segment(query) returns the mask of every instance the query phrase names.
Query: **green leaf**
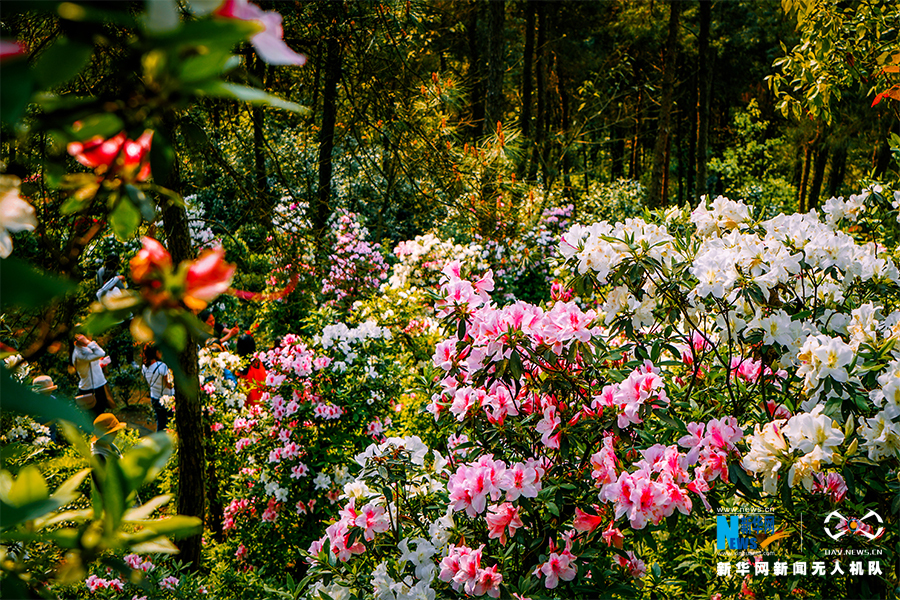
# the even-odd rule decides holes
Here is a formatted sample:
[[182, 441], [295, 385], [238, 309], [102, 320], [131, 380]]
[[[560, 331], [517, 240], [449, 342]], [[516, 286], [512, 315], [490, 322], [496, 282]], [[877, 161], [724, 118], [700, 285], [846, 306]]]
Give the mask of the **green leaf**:
[[202, 521], [196, 517], [180, 515], [154, 520], [145, 520], [140, 523], [144, 527], [144, 531], [152, 533], [158, 536], [162, 536], [171, 537], [176, 539], [191, 536], [202, 532]]
[[62, 37], [52, 44], [38, 59], [34, 65], [35, 78], [40, 85], [45, 88], [54, 88], [72, 79], [89, 63], [93, 52], [92, 46], [78, 42]]
[[173, 496], [170, 494], [156, 496], [138, 507], [128, 510], [123, 517], [123, 521], [138, 521], [149, 518], [155, 510], [171, 501]]
[[143, 219], [148, 222], [154, 221], [156, 217], [156, 211], [153, 203], [145, 193], [140, 189], [130, 184], [126, 184], [124, 187], [127, 195], [132, 204], [138, 208]]
[[75, 141], [82, 141], [89, 140], [95, 137], [107, 139], [116, 135], [122, 131], [124, 127], [124, 122], [115, 113], [109, 112], [99, 112], [87, 116], [74, 122], [71, 126], [65, 128], [66, 133]]
[[0, 118], [4, 122], [11, 125], [16, 123], [23, 115], [32, 93], [34, 83], [32, 73], [28, 66], [27, 60], [23, 57], [11, 60], [2, 66], [2, 72], [3, 84], [0, 88]]
[[152, 143], [150, 149], [150, 162], [153, 179], [157, 184], [164, 185], [169, 179], [172, 172], [175, 160], [175, 154], [170, 142], [163, 134], [160, 130], [155, 130]]
[[54, 298], [66, 295], [77, 287], [75, 283], [66, 279], [42, 274], [23, 261], [13, 258], [0, 259], [0, 287], [2, 291], [0, 303], [4, 309], [13, 306], [19, 306], [32, 307], [47, 304]]
[[0, 493], [0, 499], [14, 507], [19, 507], [49, 498], [49, 490], [45, 480], [39, 469], [33, 465], [26, 465], [19, 473], [17, 478], [5, 480]]
[[745, 471], [736, 463], [729, 464], [729, 481], [733, 482], [739, 490], [743, 492], [748, 497], [754, 499], [760, 499], [759, 493], [753, 485], [753, 481]]
[[110, 456], [103, 467], [104, 475], [102, 489], [102, 496], [104, 512], [104, 524], [107, 535], [118, 529], [125, 511], [126, 501], [128, 493], [125, 475], [119, 465], [118, 459]]
[[109, 222], [117, 238], [123, 242], [128, 241], [134, 234], [140, 225], [142, 219], [140, 210], [134, 206], [130, 200], [123, 196], [120, 198], [118, 203], [113, 211], [109, 216]]
[[0, 368], [0, 396], [2, 400], [3, 413], [9, 411], [30, 416], [41, 423], [46, 423], [57, 419], [71, 422], [84, 431], [90, 431], [92, 427], [92, 421], [87, 415], [75, 406], [73, 401], [34, 393], [31, 389], [12, 379], [5, 368]]
[[125, 478], [127, 494], [138, 489], [142, 485], [156, 478], [172, 455], [173, 445], [171, 440], [166, 432], [159, 432], [143, 438], [134, 446], [127, 451], [118, 463]]
[[196, 91], [211, 96], [229, 98], [257, 105], [266, 105], [301, 114], [307, 113], [308, 109], [298, 104], [284, 100], [257, 88], [229, 83], [217, 80], [198, 87]]

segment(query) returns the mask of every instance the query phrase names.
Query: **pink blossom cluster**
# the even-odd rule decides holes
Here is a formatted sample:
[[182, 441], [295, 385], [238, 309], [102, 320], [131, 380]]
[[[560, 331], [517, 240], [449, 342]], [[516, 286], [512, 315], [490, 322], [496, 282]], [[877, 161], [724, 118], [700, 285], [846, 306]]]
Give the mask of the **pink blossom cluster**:
[[172, 576], [167, 576], [160, 581], [160, 588], [172, 591], [177, 587], [180, 582], [179, 578]]
[[113, 591], [120, 592], [124, 591], [124, 583], [118, 578], [106, 580], [95, 575], [91, 575], [85, 580], [85, 584], [91, 593], [95, 592], [99, 589], [112, 589]]
[[827, 474], [821, 473], [817, 473], [813, 482], [813, 493], [827, 495], [832, 502], [839, 503], [843, 501], [846, 496], [848, 489], [845, 481], [839, 473], [832, 472]]
[[461, 587], [465, 594], [475, 596], [487, 595], [497, 599], [501, 593], [499, 587], [503, 580], [503, 576], [498, 570], [498, 566], [494, 565], [488, 568], [482, 568], [481, 563], [484, 545], [474, 549], [461, 545], [451, 545], [447, 556], [443, 558], [440, 564], [439, 580], [450, 583], [454, 591], [458, 592]]
[[[460, 465], [447, 483], [450, 504], [454, 511], [465, 510], [470, 518], [486, 511], [488, 497], [493, 502], [498, 502], [503, 496], [508, 501], [515, 501], [520, 497], [535, 498], [541, 488], [541, 478], [545, 471], [541, 463], [535, 459], [530, 459], [525, 463], [516, 463], [508, 467], [503, 461], [493, 459], [493, 455], [484, 455], [472, 463]], [[511, 515], [508, 524], [513, 520]]]
[[145, 560], [141, 559], [137, 554], [130, 554], [125, 556], [124, 561], [133, 569], [145, 572], [152, 570], [156, 567], [149, 558]]
[[336, 240], [329, 259], [330, 267], [322, 285], [321, 293], [326, 296], [331, 296], [339, 302], [362, 295], [371, 290], [377, 290], [388, 277], [388, 267], [381, 252], [380, 244], [370, 242], [365, 239], [368, 234], [367, 229], [360, 224], [357, 215], [345, 210], [337, 210], [333, 228]]
[[[605, 439], [603, 449], [592, 457], [593, 475], [603, 482], [599, 496], [602, 501], [613, 503], [616, 520], [626, 514], [633, 529], [643, 529], [647, 523], [657, 524], [677, 510], [683, 514], [690, 514], [693, 504], [688, 492], [694, 492], [709, 509], [705, 494], [716, 479], [728, 480], [728, 458], [737, 453], [736, 443], [744, 436], [734, 417], [712, 420], [707, 423], [691, 423], [686, 426], [689, 434], [677, 440], [680, 446], [691, 449], [685, 455], [676, 445], [666, 446], [657, 444], [640, 452], [642, 458], [634, 464], [635, 470], [631, 472], [624, 471], [612, 482], [616, 459], [610, 438]], [[688, 469], [696, 464], [692, 476]]]
[[461, 278], [461, 264], [459, 260], [450, 261], [442, 270], [441, 287], [441, 299], [435, 303], [438, 318], [442, 318], [451, 314], [456, 310], [461, 310], [466, 313], [470, 313], [483, 306], [490, 304], [491, 300], [489, 294], [494, 288], [493, 273], [489, 270], [478, 280], [473, 283]]
[[275, 522], [282, 506], [275, 498], [269, 498], [266, 508], [261, 516], [261, 520], [264, 522]]
[[538, 565], [535, 569], [533, 573], [537, 578], [544, 577], [544, 584], [547, 589], [556, 589], [560, 580], [567, 581], [574, 579], [577, 574], [577, 570], [576, 557], [571, 553], [572, 543], [571, 536], [566, 535], [564, 549], [560, 553], [554, 541], [550, 540], [550, 553], [546, 561]]
[[289, 373], [299, 377], [307, 377], [315, 371], [327, 367], [331, 360], [326, 356], [318, 355], [304, 343], [302, 339], [294, 334], [286, 334], [282, 339], [281, 346], [256, 354], [260, 359], [271, 368], [283, 373]]
[[779, 380], [783, 380], [787, 378], [788, 374], [783, 368], [774, 373], [768, 366], [763, 367], [761, 362], [748, 357], [732, 357], [730, 364], [730, 369], [734, 377], [743, 381], [749, 384], [757, 383], [764, 374], [765, 381], [776, 386], [779, 390], [781, 388]]
[[640, 578], [646, 575], [646, 564], [641, 560], [631, 551], [626, 552], [627, 558], [617, 554], [613, 560], [613, 566], [618, 565], [627, 571], [633, 578]]
[[592, 410], [601, 410], [606, 407], [614, 408], [618, 415], [617, 423], [619, 428], [626, 428], [633, 424], [639, 424], [643, 422], [640, 413], [643, 406], [658, 407], [668, 402], [665, 389], [665, 383], [660, 374], [659, 369], [649, 361], [645, 361], [644, 365], [634, 370], [622, 383], [605, 386], [599, 395], [593, 398]]
[[235, 527], [235, 517], [240, 514], [246, 512], [253, 514], [255, 514], [256, 510], [251, 504], [249, 500], [245, 498], [232, 500], [223, 510], [223, 530], [227, 531]]
[[351, 498], [339, 513], [339, 519], [327, 528], [325, 536], [314, 542], [309, 549], [310, 554], [317, 555], [324, 547], [325, 541], [329, 542], [331, 551], [340, 561], [345, 562], [354, 554], [363, 554], [366, 549], [364, 544], [358, 540], [348, 546], [351, 531], [355, 528], [362, 530], [362, 535], [366, 542], [374, 540], [375, 534], [389, 531], [391, 524], [390, 517], [386, 512], [384, 507], [370, 503], [357, 510], [355, 506], [355, 498]]
[[340, 418], [344, 413], [343, 409], [339, 406], [329, 403], [324, 403], [324, 402], [316, 405], [313, 411], [314, 416], [326, 420], [335, 420]]

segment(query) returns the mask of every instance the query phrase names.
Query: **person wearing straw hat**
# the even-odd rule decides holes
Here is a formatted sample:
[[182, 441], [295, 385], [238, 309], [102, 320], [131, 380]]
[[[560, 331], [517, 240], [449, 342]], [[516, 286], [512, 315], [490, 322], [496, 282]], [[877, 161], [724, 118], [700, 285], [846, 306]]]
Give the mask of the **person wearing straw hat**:
[[[50, 376], [45, 375], [41, 375], [34, 378], [32, 382], [32, 392], [54, 398], [52, 392], [58, 389]], [[50, 431], [50, 438], [53, 443], [59, 443], [59, 434], [55, 422], [51, 421], [42, 424], [47, 425]]]
[[108, 457], [115, 457], [120, 458], [122, 454], [113, 442], [120, 431], [128, 426], [125, 422], [121, 422], [111, 413], [103, 413], [94, 420], [94, 431], [91, 441], [91, 445], [92, 455], [98, 458], [101, 464], [105, 464]]

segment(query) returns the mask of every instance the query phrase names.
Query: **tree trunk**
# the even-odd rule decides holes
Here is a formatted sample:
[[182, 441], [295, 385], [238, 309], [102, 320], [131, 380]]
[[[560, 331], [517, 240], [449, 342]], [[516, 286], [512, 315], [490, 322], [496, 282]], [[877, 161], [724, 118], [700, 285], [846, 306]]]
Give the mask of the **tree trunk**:
[[318, 175], [318, 186], [317, 193], [312, 206], [312, 212], [310, 219], [318, 245], [323, 240], [328, 218], [331, 212], [330, 197], [333, 166], [332, 154], [334, 146], [334, 137], [336, 121], [338, 86], [342, 61], [340, 44], [338, 38], [332, 37], [327, 40], [323, 97], [322, 122], [319, 140]]
[[697, 173], [695, 199], [707, 194], [707, 158], [710, 105], [712, 81], [712, 58], [709, 46], [711, 14], [711, 0], [700, 0], [700, 29], [699, 33], [697, 91], [697, 118], [696, 169]]
[[[683, 202], [686, 205], [692, 206], [696, 197], [694, 192], [695, 188], [695, 175], [697, 167], [696, 159], [697, 155], [698, 119], [698, 110], [689, 110], [687, 115], [689, 120], [687, 141], [688, 145], [686, 159], [687, 162], [684, 175], [686, 180]], [[689, 106], [693, 107], [697, 105], [698, 100], [697, 95], [697, 85], [691, 85], [689, 89], [692, 96]]]
[[842, 183], [846, 173], [847, 157], [847, 148], [844, 144], [835, 149], [831, 159], [831, 166], [828, 192], [830, 197], [835, 197], [839, 194]]
[[567, 89], [565, 85], [565, 80], [559, 70], [557, 61], [557, 77], [561, 108], [561, 123], [562, 142], [563, 146], [562, 151], [561, 163], [563, 178], [563, 193], [564, 197], [570, 200], [573, 198], [573, 192], [570, 175], [571, 167], [570, 156], [568, 150], [568, 143], [566, 139], [569, 133], [570, 123], [570, 97]]
[[486, 63], [485, 116], [482, 131], [482, 136], [486, 136], [496, 131], [498, 122], [502, 121], [503, 111], [503, 79], [505, 68], [505, 47], [504, 34], [505, 12], [505, 0], [493, 0], [488, 3], [487, 18], [486, 52]]
[[809, 209], [806, 194], [812, 160], [812, 143], [807, 143], [804, 147], [804, 154], [802, 172], [800, 183], [798, 190], [798, 213], [806, 213]]
[[[178, 479], [177, 510], [178, 514], [198, 517], [203, 521], [205, 517], [205, 461], [204, 436], [199, 395], [199, 371], [197, 342], [189, 338], [185, 348], [179, 355], [179, 365], [187, 382], [175, 386], [175, 422], [178, 433], [177, 455]], [[173, 265], [194, 258], [186, 210], [181, 206], [170, 204], [164, 209], [163, 220], [168, 250], [171, 254]], [[201, 543], [202, 533], [181, 540], [178, 544], [180, 551], [179, 559], [188, 564], [196, 571], [200, 569]], [[180, 194], [181, 185], [176, 158], [173, 167], [163, 185]], [[166, 139], [173, 139], [171, 122], [163, 124]]]
[[824, 172], [828, 162], [829, 152], [827, 147], [824, 143], [820, 143], [815, 151], [815, 158], [813, 162], [813, 174], [809, 188], [808, 205], [810, 209], [815, 208], [818, 206], [821, 189], [824, 178]]
[[469, 63], [468, 75], [470, 90], [470, 121], [471, 141], [475, 142], [478, 138], [482, 129], [485, 114], [484, 91], [484, 74], [482, 68], [481, 45], [478, 29], [479, 25], [479, 12], [481, 3], [477, 0], [472, 0], [469, 10], [468, 29]]
[[650, 185], [648, 191], [648, 202], [651, 207], [658, 207], [664, 205], [666, 193], [664, 185], [667, 179], [663, 172], [666, 166], [666, 150], [669, 144], [675, 75], [677, 56], [677, 37], [681, 4], [677, 0], [670, 3], [670, 16], [666, 46], [658, 131], [654, 151]]
[[[257, 105], [250, 108], [253, 131], [254, 171], [254, 189], [256, 200], [253, 209], [257, 219], [267, 228], [271, 228], [274, 207], [273, 196], [270, 192], [266, 168], [264, 130], [264, 112], [262, 106]], [[265, 89], [266, 65], [257, 55], [253, 60], [255, 65], [254, 74], [259, 81], [262, 88]]]
[[532, 75], [534, 58], [534, 49], [536, 4], [535, 0], [526, 0], [525, 9], [525, 38], [523, 56], [522, 83], [522, 107], [520, 115], [519, 127], [523, 138], [528, 138], [530, 134], [533, 81]]
[[535, 139], [531, 164], [529, 171], [529, 180], [534, 181], [536, 176], [539, 165], [546, 180], [545, 166], [542, 162], [542, 150], [544, 143], [547, 125], [546, 112], [546, 96], [545, 75], [547, 54], [546, 49], [546, 34], [547, 10], [545, 2], [539, 2], [537, 8], [537, 57], [535, 63], [535, 78], [537, 101], [537, 106]]
[[891, 133], [895, 133], [900, 134], [900, 123], [888, 121], [888, 125], [874, 154], [873, 161], [873, 178], [880, 181], [884, 176], [890, 163], [891, 151], [889, 140]]

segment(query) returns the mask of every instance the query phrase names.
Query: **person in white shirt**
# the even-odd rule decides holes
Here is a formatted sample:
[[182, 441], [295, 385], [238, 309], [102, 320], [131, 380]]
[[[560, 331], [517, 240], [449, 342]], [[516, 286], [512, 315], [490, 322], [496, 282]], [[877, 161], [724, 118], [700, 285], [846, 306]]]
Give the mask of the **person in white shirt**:
[[79, 377], [79, 395], [93, 394], [97, 403], [89, 409], [96, 416], [108, 412], [114, 408], [114, 403], [109, 392], [105, 375], [99, 362], [107, 353], [96, 343], [83, 334], [76, 334], [72, 357], [72, 362]]
[[142, 372], [149, 386], [151, 403], [156, 415], [157, 427], [156, 431], [165, 431], [170, 415], [168, 409], [160, 402], [161, 396], [173, 394], [168, 381], [169, 368], [160, 360], [159, 351], [155, 344], [148, 344], [144, 349], [144, 356]]

